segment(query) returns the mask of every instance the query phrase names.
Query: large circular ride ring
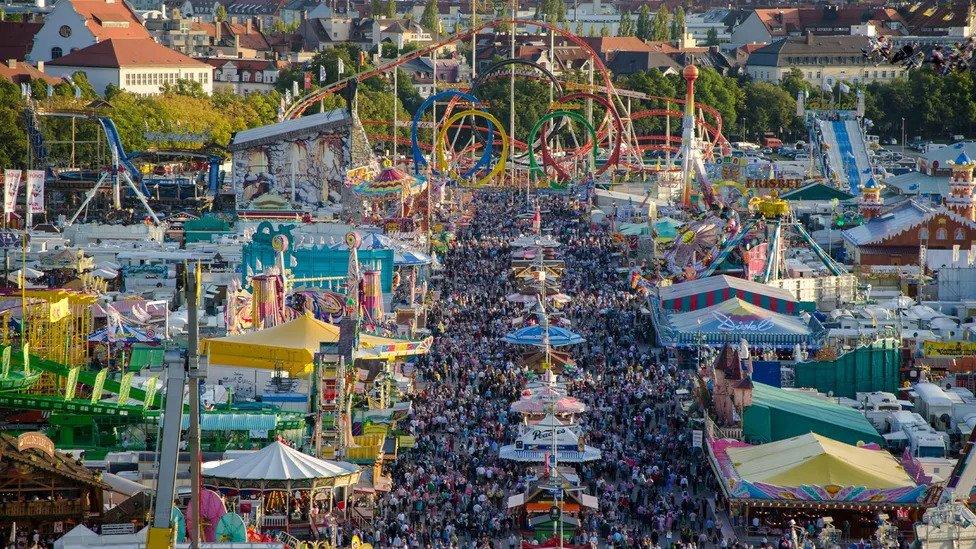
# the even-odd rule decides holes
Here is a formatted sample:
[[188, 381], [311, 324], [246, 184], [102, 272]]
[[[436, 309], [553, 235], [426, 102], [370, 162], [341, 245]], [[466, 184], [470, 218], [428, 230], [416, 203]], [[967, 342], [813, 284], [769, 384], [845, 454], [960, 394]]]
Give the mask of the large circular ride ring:
[[502, 129], [502, 125], [496, 117], [489, 113], [475, 109], [469, 109], [451, 115], [443, 124], [435, 144], [434, 156], [438, 169], [445, 173], [448, 169], [448, 163], [445, 150], [448, 142], [448, 131], [454, 123], [468, 116], [484, 118], [489, 124], [494, 126], [501, 140], [501, 150], [499, 159], [487, 174], [481, 178], [475, 178], [473, 174], [464, 179], [470, 178], [473, 187], [481, 187], [488, 184], [503, 171], [508, 160], [509, 148], [509, 139], [507, 133]]
[[[601, 175], [619, 162], [623, 129], [623, 124], [618, 112], [607, 98], [588, 92], [577, 92], [560, 97], [554, 102], [559, 106], [578, 99], [589, 99], [603, 107], [610, 117], [610, 121], [616, 134], [610, 145], [610, 154], [606, 162], [595, 170], [595, 175]], [[543, 163], [544, 166], [553, 168], [559, 178], [564, 179], [569, 177], [568, 173], [552, 156], [549, 148], [547, 139], [543, 138], [541, 143]], [[585, 149], [580, 152], [585, 155]], [[578, 152], [575, 156], [581, 156]], [[608, 127], [607, 134], [610, 131]]]
[[[548, 121], [558, 117], [567, 117], [579, 123], [588, 130], [592, 143], [591, 151], [594, 164], [595, 165], [598, 152], [598, 144], [595, 130], [587, 121], [583, 116], [575, 112], [569, 111], [558, 110], [546, 114], [541, 117], [532, 128], [527, 139], [526, 143], [529, 144], [533, 143], [538, 132], [543, 125]], [[529, 156], [529, 171], [530, 177], [538, 176], [541, 171], [544, 175], [544, 169], [538, 165], [534, 151], [530, 145], [528, 152]], [[554, 188], [565, 188], [565, 185], [549, 184]]]
[[[481, 101], [474, 95], [458, 90], [448, 90], [431, 95], [420, 105], [413, 118], [411, 126], [411, 141], [414, 169], [415, 175], [420, 175], [422, 168], [426, 167], [428, 163], [420, 147], [418, 131], [422, 116], [433, 106], [436, 101], [450, 99], [463, 99], [475, 106], [481, 105]], [[479, 171], [487, 167], [491, 162], [493, 154], [493, 139], [494, 127], [500, 127], [497, 122], [493, 124], [490, 120], [487, 128], [489, 136], [480, 159], [461, 176], [467, 178], [471, 177]]]

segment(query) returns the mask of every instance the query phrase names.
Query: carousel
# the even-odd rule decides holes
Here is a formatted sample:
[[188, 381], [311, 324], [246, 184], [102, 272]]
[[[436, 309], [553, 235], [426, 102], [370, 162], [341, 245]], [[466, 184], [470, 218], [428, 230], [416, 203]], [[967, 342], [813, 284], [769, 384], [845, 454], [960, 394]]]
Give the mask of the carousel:
[[[203, 485], [224, 495], [239, 514], [247, 516], [263, 530], [300, 531], [315, 531], [324, 524], [335, 508], [345, 511], [352, 488], [359, 482], [362, 471], [359, 466], [351, 463], [318, 459], [289, 446], [279, 440], [262, 449], [233, 460], [207, 463], [203, 467]], [[337, 502], [336, 491], [342, 489], [341, 501]]]
[[409, 228], [401, 226], [423, 208], [421, 195], [427, 188], [427, 181], [407, 174], [386, 160], [382, 170], [372, 179], [359, 184], [353, 187], [354, 192], [364, 199], [364, 216], [366, 220], [384, 225], [397, 224], [397, 230], [392, 232], [405, 231], [409, 232]]

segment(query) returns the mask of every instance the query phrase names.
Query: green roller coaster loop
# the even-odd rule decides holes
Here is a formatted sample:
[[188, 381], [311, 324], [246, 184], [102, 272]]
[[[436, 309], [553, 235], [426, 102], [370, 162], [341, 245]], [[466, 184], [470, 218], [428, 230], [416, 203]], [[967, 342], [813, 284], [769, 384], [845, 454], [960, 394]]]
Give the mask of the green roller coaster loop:
[[[544, 123], [558, 117], [567, 117], [583, 125], [588, 131], [592, 144], [592, 155], [594, 166], [598, 152], [598, 147], [596, 133], [594, 129], [583, 116], [575, 112], [563, 110], [556, 110], [543, 115], [536, 123], [531, 130], [526, 143], [530, 144], [534, 143], [538, 132]], [[536, 178], [543, 169], [538, 165], [533, 148], [528, 146], [530, 173], [530, 178]], [[556, 190], [565, 190], [566, 184], [552, 180], [550, 183], [550, 188]]]

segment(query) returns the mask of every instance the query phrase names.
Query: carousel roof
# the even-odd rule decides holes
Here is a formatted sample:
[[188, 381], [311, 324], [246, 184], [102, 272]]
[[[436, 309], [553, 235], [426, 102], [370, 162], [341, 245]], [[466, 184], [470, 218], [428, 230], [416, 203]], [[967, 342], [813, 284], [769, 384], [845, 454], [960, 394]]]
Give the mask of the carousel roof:
[[365, 182], [355, 186], [354, 191], [360, 195], [381, 196], [396, 194], [419, 192], [424, 186], [425, 181], [417, 178], [406, 173], [394, 166], [389, 166], [382, 169], [378, 175], [370, 181]]
[[323, 460], [303, 453], [279, 441], [275, 441], [261, 450], [221, 464], [212, 468], [204, 468], [203, 477], [244, 481], [287, 481], [331, 479], [360, 473], [360, 467], [351, 463]]
[[539, 248], [537, 247], [552, 248], [559, 247], [560, 243], [547, 235], [542, 236], [538, 235], [525, 235], [517, 238], [510, 243], [512, 247], [529, 248]]

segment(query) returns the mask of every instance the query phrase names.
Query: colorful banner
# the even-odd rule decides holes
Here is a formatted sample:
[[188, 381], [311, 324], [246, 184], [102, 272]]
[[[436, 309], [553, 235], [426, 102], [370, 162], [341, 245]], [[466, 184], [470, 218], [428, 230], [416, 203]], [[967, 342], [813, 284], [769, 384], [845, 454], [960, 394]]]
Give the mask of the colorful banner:
[[66, 377], [65, 396], [65, 400], [72, 400], [75, 395], [77, 382], [80, 371], [80, 366], [70, 368]]
[[145, 399], [143, 402], [143, 409], [148, 409], [151, 405], [154, 399], [155, 395], [157, 391], [158, 378], [152, 376], [147, 382], [145, 386]]
[[5, 378], [9, 376], [10, 368], [11, 351], [11, 347], [7, 345], [4, 349], [2, 353], [2, 362], [0, 366], [0, 377]]
[[98, 402], [101, 398], [108, 372], [107, 368], [101, 370], [97, 373], [91, 395], [91, 403], [94, 404]]
[[28, 211], [33, 214], [40, 213], [44, 213], [45, 172], [42, 170], [28, 170], [26, 174], [26, 181], [27, 203]]
[[13, 170], [9, 169], [4, 171], [4, 213], [7, 214], [11, 213], [15, 210], [16, 198], [19, 188], [22, 174], [22, 170]]
[[134, 372], [128, 372], [122, 376], [120, 383], [120, 388], [118, 396], [118, 402], [119, 406], [125, 405], [128, 401], [132, 380], [134, 376]]
[[49, 308], [49, 322], [57, 322], [71, 315], [71, 312], [68, 298], [64, 298], [59, 301], [50, 303]]
[[22, 347], [23, 373], [25, 377], [29, 375], [31, 370], [30, 369], [29, 343], [25, 343]]
[[976, 356], [976, 342], [964, 341], [942, 341], [928, 340], [922, 342], [922, 349], [925, 356], [930, 357], [949, 357]]

